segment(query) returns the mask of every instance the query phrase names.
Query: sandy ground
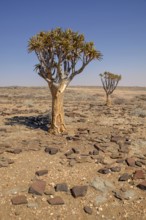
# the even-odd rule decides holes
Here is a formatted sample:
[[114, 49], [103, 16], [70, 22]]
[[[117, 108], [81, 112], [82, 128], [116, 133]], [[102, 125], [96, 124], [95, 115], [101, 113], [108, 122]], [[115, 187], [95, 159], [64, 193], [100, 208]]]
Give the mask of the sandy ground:
[[[109, 220], [142, 220], [146, 219], [146, 187], [141, 190], [140, 184], [145, 185], [146, 171], [146, 88], [126, 88], [122, 87], [117, 89], [112, 96], [113, 107], [105, 107], [105, 96], [103, 88], [89, 87], [71, 87], [66, 90], [64, 104], [65, 118], [68, 134], [54, 136], [48, 133], [48, 129], [50, 125], [51, 105], [51, 97], [48, 88], [28, 88], [11, 87], [7, 88], [0, 88], [0, 178], [1, 182], [0, 187], [0, 220], [11, 220], [15, 219], [24, 220], [38, 219], [47, 220], [84, 220], [89, 219], [98, 220], [102, 219]], [[42, 180], [47, 184], [41, 196], [34, 194], [28, 192], [31, 185], [38, 180]], [[74, 186], [88, 186], [87, 193], [80, 197], [74, 198], [71, 191]], [[20, 195], [26, 196], [27, 204], [13, 205], [11, 200]], [[55, 197], [59, 196], [64, 200], [64, 205], [50, 205], [47, 200]], [[55, 191], [55, 185], [61, 183], [66, 183], [68, 187], [68, 192]], [[58, 148], [58, 152], [52, 155], [44, 151], [48, 147]], [[40, 176], [35, 175], [38, 170], [48, 170], [47, 174]], [[126, 173], [130, 176], [126, 181], [119, 181], [119, 178]], [[119, 167], [115, 172], [110, 170], [113, 167]], [[132, 158], [132, 165], [127, 162], [129, 158]], [[85, 212], [86, 205], [89, 208], [89, 213]], [[134, 176], [136, 171], [140, 172], [139, 176]], [[104, 168], [108, 172], [98, 172]]]

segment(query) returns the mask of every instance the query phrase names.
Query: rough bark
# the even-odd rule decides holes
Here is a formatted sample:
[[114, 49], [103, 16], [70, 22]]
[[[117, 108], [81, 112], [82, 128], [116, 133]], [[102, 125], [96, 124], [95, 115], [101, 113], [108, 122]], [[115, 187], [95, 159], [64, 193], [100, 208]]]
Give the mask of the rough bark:
[[[50, 88], [52, 96], [52, 117], [51, 128], [49, 130], [50, 133], [59, 134], [57, 133], [62, 133], [66, 131], [66, 128], [64, 120], [64, 110], [63, 106], [64, 96], [64, 92], [65, 88], [63, 88], [63, 86], [58, 88], [54, 87], [49, 86], [51, 87]], [[61, 89], [62, 88], [64, 89]]]
[[109, 94], [106, 94], [106, 105], [109, 106], [113, 103], [111, 103], [111, 98]]

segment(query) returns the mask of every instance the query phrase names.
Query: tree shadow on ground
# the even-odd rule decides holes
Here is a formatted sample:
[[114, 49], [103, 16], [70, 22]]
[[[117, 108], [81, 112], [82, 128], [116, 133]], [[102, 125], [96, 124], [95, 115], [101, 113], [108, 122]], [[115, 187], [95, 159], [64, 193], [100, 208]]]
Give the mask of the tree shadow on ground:
[[42, 114], [44, 115], [30, 116], [15, 116], [11, 118], [7, 118], [6, 120], [8, 121], [4, 124], [9, 125], [25, 125], [27, 127], [35, 129], [41, 129], [45, 131], [48, 131], [49, 128], [51, 123], [51, 118], [50, 114]]

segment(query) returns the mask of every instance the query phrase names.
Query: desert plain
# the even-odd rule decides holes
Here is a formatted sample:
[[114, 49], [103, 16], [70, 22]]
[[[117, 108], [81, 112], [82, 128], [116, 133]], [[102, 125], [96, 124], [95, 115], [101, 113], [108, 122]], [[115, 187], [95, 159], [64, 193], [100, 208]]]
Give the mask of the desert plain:
[[48, 87], [1, 87], [0, 90], [0, 220], [48, 220], [99, 220], [103, 219], [108, 220], [146, 220], [146, 87], [118, 87], [112, 95], [112, 106], [109, 107], [105, 105], [105, 94], [102, 87], [70, 87], [65, 91], [64, 108], [66, 125], [68, 132], [61, 135], [55, 135], [49, 134], [48, 129], [50, 125], [51, 117], [51, 96]]

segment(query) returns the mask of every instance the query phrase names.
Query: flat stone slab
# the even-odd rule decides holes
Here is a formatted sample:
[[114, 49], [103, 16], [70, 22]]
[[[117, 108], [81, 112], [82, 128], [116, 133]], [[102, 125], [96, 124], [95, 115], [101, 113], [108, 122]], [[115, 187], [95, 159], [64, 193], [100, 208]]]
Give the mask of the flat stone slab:
[[46, 182], [42, 180], [37, 180], [35, 181], [34, 181], [30, 187], [28, 192], [34, 194], [38, 195], [42, 195], [44, 193], [46, 185]]
[[98, 177], [98, 176], [91, 182], [91, 186], [95, 188], [97, 190], [103, 193], [105, 193], [109, 191], [113, 191], [111, 190], [115, 188], [115, 187], [112, 182], [108, 181], [110, 180], [105, 180], [101, 177]]
[[72, 192], [73, 197], [77, 198], [78, 197], [84, 197], [85, 196], [87, 192], [88, 186], [76, 186], [71, 189], [71, 194]]
[[28, 202], [26, 196], [22, 195], [18, 195], [20, 196], [17, 196], [11, 199], [12, 204], [15, 205], [27, 204]]
[[63, 199], [59, 196], [55, 196], [57, 197], [51, 198], [47, 200], [49, 204], [54, 205], [63, 205], [64, 203]]
[[68, 187], [66, 183], [59, 183], [61, 184], [56, 184], [55, 189], [55, 191], [62, 191], [67, 192], [68, 191]]
[[35, 174], [39, 176], [40, 176], [48, 174], [48, 170], [39, 170], [38, 172], [37, 170]]
[[133, 173], [133, 178], [134, 180], [139, 179], [145, 179], [145, 176], [143, 170], [136, 170], [134, 174]]

